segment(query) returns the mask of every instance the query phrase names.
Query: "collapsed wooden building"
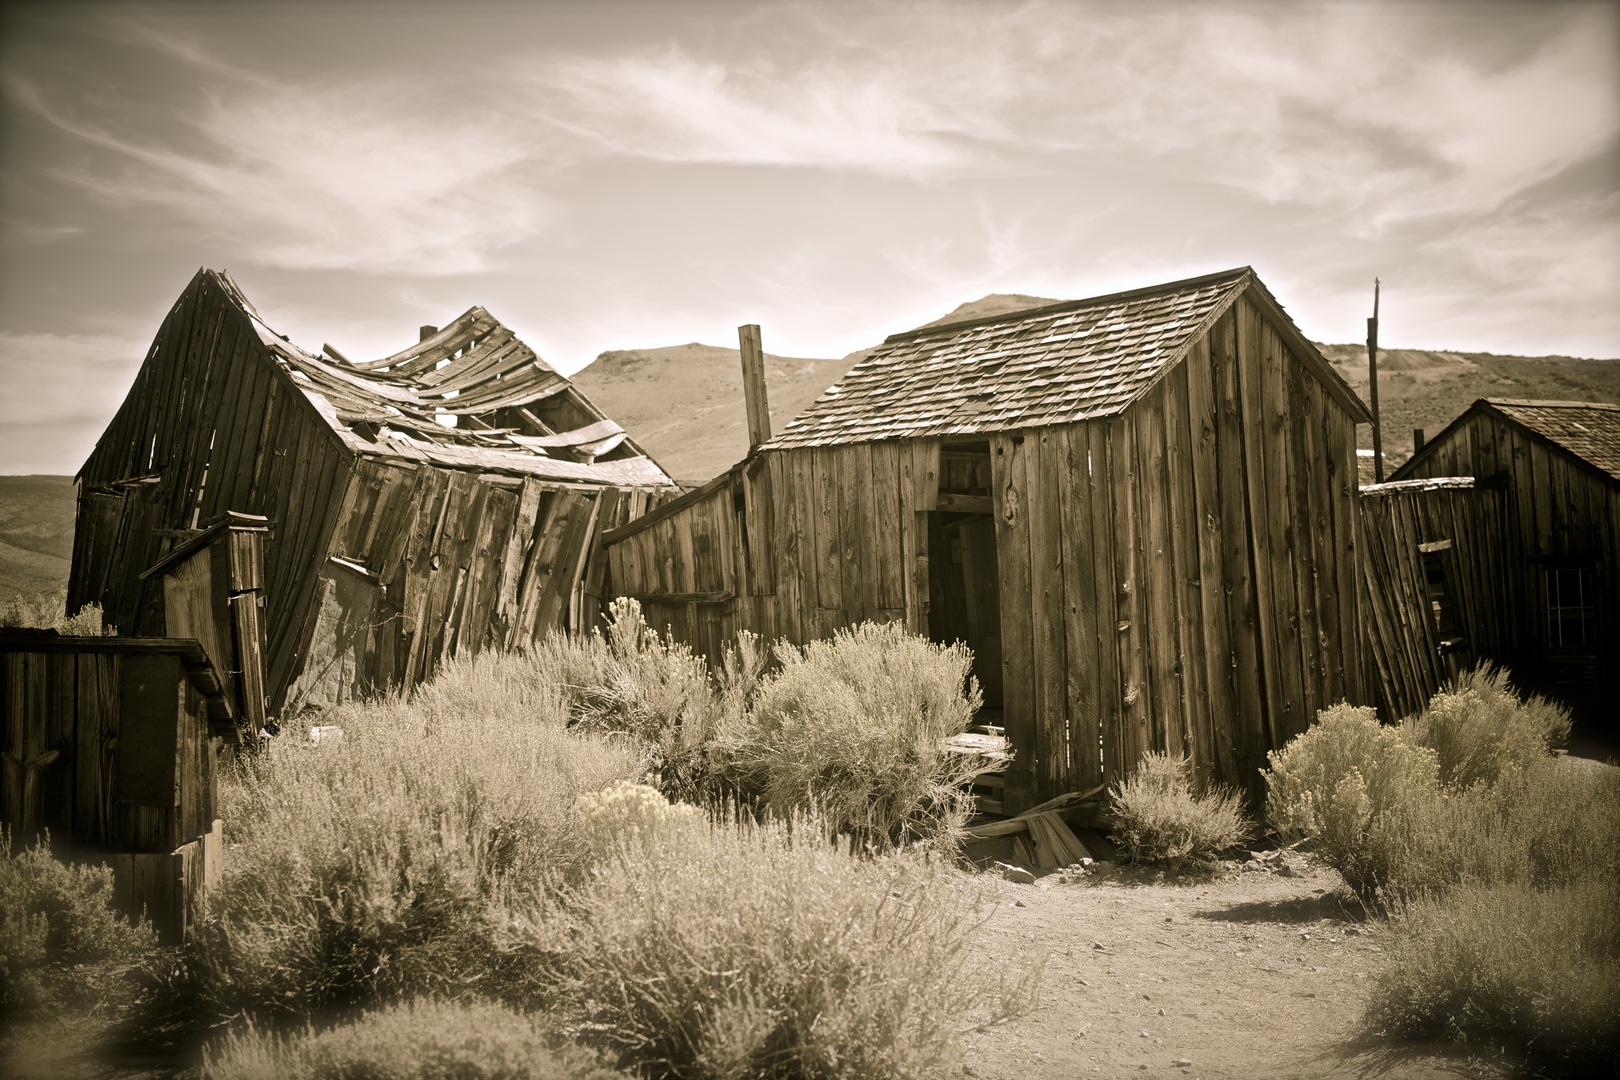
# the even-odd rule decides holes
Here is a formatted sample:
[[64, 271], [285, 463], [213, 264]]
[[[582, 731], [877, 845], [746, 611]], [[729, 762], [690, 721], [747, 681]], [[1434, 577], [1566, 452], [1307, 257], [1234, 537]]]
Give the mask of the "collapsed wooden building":
[[142, 574], [210, 523], [232, 512], [268, 518], [272, 532], [265, 553], [262, 626], [266, 708], [270, 712], [423, 680], [447, 656], [516, 643], [594, 621], [601, 564], [591, 561], [601, 533], [678, 494], [670, 479], [633, 439], [484, 309], [476, 306], [442, 329], [423, 327], [419, 342], [379, 361], [351, 362], [332, 346], [311, 354], [269, 327], [225, 271], [200, 270], [165, 317], [128, 395], [81, 471], [69, 606], [101, 603], [105, 620], [127, 635], [165, 636], [163, 587]]
[[1460, 605], [1486, 603], [1499, 613], [1497, 637], [1475, 650], [1479, 656], [1508, 664], [1525, 685], [1556, 695], [1612, 734], [1620, 723], [1620, 681], [1613, 673], [1620, 668], [1620, 438], [1620, 405], [1573, 401], [1541, 401], [1489, 398], [1477, 401], [1394, 473], [1392, 480], [1414, 482], [1461, 475], [1497, 492], [1501, 507], [1491, 545], [1499, 550], [1498, 582], [1459, 582], [1452, 586]]
[[737, 629], [804, 643], [866, 619], [895, 620], [938, 641], [964, 640], [975, 652], [975, 673], [1016, 754], [1004, 779], [1007, 813], [1126, 774], [1146, 750], [1185, 751], [1201, 778], [1253, 784], [1265, 754], [1305, 728], [1321, 706], [1363, 696], [1354, 548], [1357, 480], [1355, 424], [1371, 420], [1361, 400], [1303, 335], [1250, 268], [891, 336], [772, 439], [759, 378], [745, 378], [753, 453], [712, 482], [604, 535], [612, 594], [637, 597], [651, 621], [714, 657]]

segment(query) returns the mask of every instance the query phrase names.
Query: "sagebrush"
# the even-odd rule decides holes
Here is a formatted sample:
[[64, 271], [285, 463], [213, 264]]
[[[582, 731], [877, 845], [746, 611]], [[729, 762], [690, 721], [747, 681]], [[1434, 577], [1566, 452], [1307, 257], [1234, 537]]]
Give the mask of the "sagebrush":
[[632, 815], [637, 821], [655, 821], [656, 843], [640, 828], [625, 835], [582, 887], [570, 890], [533, 924], [536, 946], [554, 983], [551, 1010], [582, 1037], [614, 1051], [638, 1074], [674, 1077], [901, 1077], [930, 1075], [956, 1054], [956, 1032], [973, 1009], [1015, 1007], [1019, 987], [1002, 988], [966, 969], [963, 949], [969, 932], [984, 915], [982, 899], [943, 862], [909, 852], [865, 859], [811, 817], [755, 823], [751, 818], [710, 820], [700, 815], [659, 816], [647, 802]]
[[983, 700], [971, 671], [971, 654], [961, 645], [941, 646], [910, 634], [896, 624], [865, 623], [800, 647], [782, 641], [775, 649], [780, 668], [761, 678], [747, 708], [728, 711], [717, 740], [717, 765], [737, 791], [781, 818], [814, 806], [834, 830], [852, 835], [859, 846], [884, 849], [916, 842], [953, 844], [974, 807], [968, 784], [981, 767], [971, 756], [947, 751], [944, 740], [967, 729]]
[[1314, 853], [1337, 870], [1365, 903], [1379, 903], [1380, 891], [1389, 889], [1413, 835], [1413, 819], [1432, 805], [1440, 795], [1438, 757], [1432, 749], [1416, 745], [1399, 730], [1380, 725], [1373, 709], [1340, 704], [1322, 711], [1314, 725], [1269, 756], [1267, 819], [1285, 840], [1312, 839]]
[[1403, 728], [1414, 742], [1436, 751], [1440, 783], [1452, 789], [1464, 789], [1477, 784], [1493, 784], [1505, 774], [1520, 773], [1547, 758], [1549, 748], [1565, 743], [1571, 727], [1570, 712], [1538, 695], [1521, 696], [1513, 686], [1506, 670], [1487, 663], [1464, 674], [1454, 685], [1434, 697], [1422, 713], [1403, 722]]
[[157, 948], [156, 938], [148, 925], [134, 923], [112, 908], [113, 874], [105, 865], [66, 864], [52, 855], [47, 835], [14, 854], [9, 829], [0, 824], [0, 1009], [23, 1012], [57, 1006], [91, 1004], [116, 996], [115, 983], [123, 973], [139, 964]]
[[19, 594], [0, 606], [0, 628], [21, 628], [54, 629], [64, 636], [116, 636], [116, 627], [104, 626], [102, 607], [98, 604], [87, 604], [70, 614], [67, 610], [67, 591], [64, 587], [33, 594]]
[[596, 1055], [571, 1043], [543, 1021], [492, 1003], [416, 1000], [366, 1012], [356, 1019], [322, 1030], [310, 1028], [287, 1035], [249, 1027], [227, 1035], [206, 1052], [203, 1073], [210, 1080], [460, 1080], [618, 1080], [625, 1075], [602, 1065]]
[[1144, 755], [1136, 771], [1113, 786], [1111, 812], [1115, 823], [1111, 836], [1128, 862], [1158, 863], [1206, 862], [1247, 839], [1253, 830], [1242, 811], [1241, 795], [1233, 788], [1217, 786], [1203, 795], [1194, 794], [1187, 758], [1153, 752]]
[[230, 854], [210, 918], [199, 927], [189, 965], [201, 1002], [215, 1015], [308, 1016], [424, 995], [515, 993], [521, 961], [503, 948], [508, 907], [560, 881], [580, 879], [593, 856], [578, 825], [577, 796], [641, 774], [646, 764], [634, 743], [571, 730], [557, 690], [535, 679], [531, 656], [485, 654], [451, 663], [410, 699], [346, 705], [320, 717], [345, 731], [343, 740], [312, 745], [290, 730], [222, 784], [221, 799]]

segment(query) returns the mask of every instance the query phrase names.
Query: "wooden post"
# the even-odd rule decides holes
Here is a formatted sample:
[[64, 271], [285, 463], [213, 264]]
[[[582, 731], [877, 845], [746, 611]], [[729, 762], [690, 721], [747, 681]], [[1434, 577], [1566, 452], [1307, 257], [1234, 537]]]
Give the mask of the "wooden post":
[[771, 438], [771, 425], [768, 407], [760, 327], [755, 323], [738, 327], [750, 453]]
[[1373, 417], [1373, 443], [1375, 466], [1375, 482], [1380, 484], [1384, 483], [1384, 466], [1381, 439], [1381, 424], [1378, 391], [1377, 364], [1377, 347], [1379, 292], [1379, 280], [1375, 278], [1375, 297], [1374, 312], [1367, 322], [1367, 342], [1369, 365], [1370, 404]]

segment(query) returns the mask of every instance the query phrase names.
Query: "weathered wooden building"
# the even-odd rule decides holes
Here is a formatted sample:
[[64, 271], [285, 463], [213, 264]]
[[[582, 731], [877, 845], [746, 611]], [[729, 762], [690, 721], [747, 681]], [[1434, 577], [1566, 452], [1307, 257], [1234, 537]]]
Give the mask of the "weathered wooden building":
[[131, 390], [82, 470], [69, 604], [102, 603], [106, 620], [127, 635], [164, 635], [164, 597], [160, 582], [140, 575], [205, 523], [229, 511], [265, 516], [274, 524], [264, 570], [265, 694], [269, 711], [424, 679], [444, 657], [495, 643], [507, 646], [592, 619], [591, 558], [598, 533], [677, 493], [667, 475], [617, 426], [485, 309], [475, 307], [441, 330], [425, 326], [418, 343], [378, 361], [351, 362], [329, 344], [318, 356], [294, 345], [264, 322], [227, 273], [201, 270], [164, 319]]
[[1563, 698], [1580, 712], [1613, 726], [1620, 715], [1620, 606], [1620, 405], [1567, 401], [1532, 401], [1490, 398], [1480, 400], [1414, 454], [1392, 477], [1397, 480], [1445, 476], [1472, 476], [1506, 490], [1505, 577], [1512, 595], [1505, 659], [1525, 683]]
[[1458, 673], [1486, 660], [1512, 665], [1521, 645], [1513, 582], [1516, 546], [1507, 525], [1507, 493], [1501, 486], [1467, 477], [1442, 477], [1363, 485], [1359, 494], [1359, 588], [1368, 699], [1390, 723], [1417, 712]]
[[988, 708], [1000, 710], [1015, 757], [1005, 780], [1008, 812], [1124, 774], [1147, 749], [1186, 751], [1201, 777], [1252, 784], [1266, 752], [1303, 730], [1321, 706], [1362, 695], [1354, 553], [1356, 473], [1354, 425], [1371, 419], [1359, 398], [1299, 331], [1250, 268], [892, 336], [771, 440], [751, 399], [750, 428], [759, 450], [713, 482], [605, 535], [612, 593], [638, 597], [649, 617], [712, 656], [738, 628], [803, 643], [865, 619], [896, 620], [939, 641], [965, 640], [973, 649]]

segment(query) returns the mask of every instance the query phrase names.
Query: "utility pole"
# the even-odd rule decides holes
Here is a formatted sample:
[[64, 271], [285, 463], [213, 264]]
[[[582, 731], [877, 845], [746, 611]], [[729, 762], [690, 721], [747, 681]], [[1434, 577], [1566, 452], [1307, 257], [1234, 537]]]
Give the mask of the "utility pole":
[[1367, 346], [1368, 352], [1371, 408], [1373, 419], [1373, 445], [1375, 468], [1375, 483], [1384, 483], [1384, 462], [1382, 450], [1377, 368], [1379, 291], [1380, 287], [1379, 279], [1375, 278], [1374, 314], [1367, 321]]

